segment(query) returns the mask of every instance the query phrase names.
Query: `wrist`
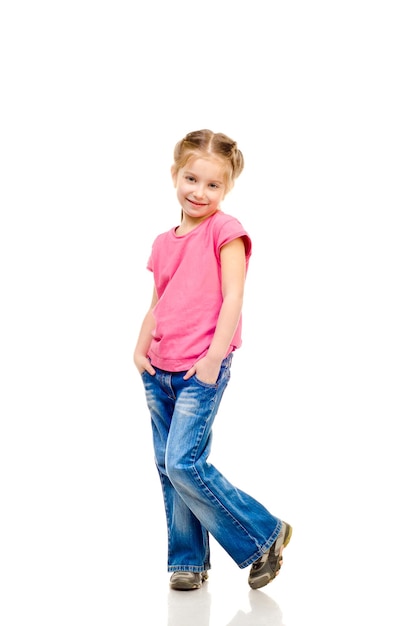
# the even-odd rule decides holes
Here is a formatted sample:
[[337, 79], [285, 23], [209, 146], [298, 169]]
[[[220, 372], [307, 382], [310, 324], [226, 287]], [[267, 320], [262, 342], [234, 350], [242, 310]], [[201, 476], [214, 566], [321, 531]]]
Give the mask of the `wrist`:
[[220, 365], [224, 359], [224, 355], [213, 352], [208, 351], [205, 356], [206, 359], [213, 365]]

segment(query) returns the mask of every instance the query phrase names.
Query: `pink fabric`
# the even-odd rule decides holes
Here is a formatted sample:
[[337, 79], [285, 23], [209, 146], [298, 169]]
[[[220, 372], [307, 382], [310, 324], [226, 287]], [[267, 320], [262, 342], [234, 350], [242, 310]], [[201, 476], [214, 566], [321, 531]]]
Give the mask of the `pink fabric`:
[[[153, 311], [156, 321], [156, 326], [148, 355], [153, 365], [167, 371], [184, 371], [188, 369], [207, 352], [213, 336], [222, 302], [221, 290], [220, 247], [239, 237], [244, 238], [247, 269], [251, 252], [251, 240], [241, 223], [235, 218], [219, 210], [186, 235], [180, 237], [176, 236], [174, 228], [158, 236], [153, 243], [152, 251], [147, 267], [153, 274], [159, 300]], [[239, 323], [227, 354], [241, 346], [242, 318]]]

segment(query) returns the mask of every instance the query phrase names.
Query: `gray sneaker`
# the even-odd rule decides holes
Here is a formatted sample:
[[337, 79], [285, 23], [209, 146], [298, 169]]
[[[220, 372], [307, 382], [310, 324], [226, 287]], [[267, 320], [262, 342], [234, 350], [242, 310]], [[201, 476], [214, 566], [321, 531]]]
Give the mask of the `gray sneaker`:
[[170, 579], [170, 588], [178, 590], [187, 590], [200, 589], [203, 583], [208, 577], [207, 571], [199, 572], [179, 571], [175, 571], [172, 575]]
[[288, 544], [291, 538], [292, 532], [292, 528], [287, 522], [282, 522], [282, 527], [275, 541], [267, 552], [266, 552], [256, 561], [252, 565], [248, 580], [249, 585], [253, 589], [257, 589], [263, 587], [273, 580], [278, 574], [282, 564], [283, 559], [282, 554], [283, 550]]

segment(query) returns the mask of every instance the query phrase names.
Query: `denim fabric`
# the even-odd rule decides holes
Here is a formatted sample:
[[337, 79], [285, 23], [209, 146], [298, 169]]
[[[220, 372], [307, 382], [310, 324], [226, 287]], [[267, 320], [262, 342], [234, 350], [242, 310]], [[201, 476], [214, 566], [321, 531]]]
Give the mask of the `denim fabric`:
[[171, 373], [156, 368], [154, 377], [145, 371], [142, 375], [149, 409], [151, 414], [155, 459], [162, 486], [168, 531], [168, 571], [187, 571], [200, 572], [210, 568], [209, 532], [228, 553], [240, 568], [244, 568], [259, 558], [273, 543], [281, 528], [281, 520], [272, 515], [263, 505], [230, 483], [208, 460], [211, 447], [212, 427], [222, 397], [229, 380], [232, 353], [223, 362], [216, 384], [206, 384], [194, 376], [188, 380], [183, 380], [184, 372]]

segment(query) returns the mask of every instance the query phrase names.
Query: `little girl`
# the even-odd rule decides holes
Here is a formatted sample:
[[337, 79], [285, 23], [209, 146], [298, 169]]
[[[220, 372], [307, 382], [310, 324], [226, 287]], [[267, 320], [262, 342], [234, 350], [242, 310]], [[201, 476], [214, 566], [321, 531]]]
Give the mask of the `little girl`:
[[147, 267], [154, 275], [154, 287], [151, 305], [143, 321], [134, 354], [134, 361], [143, 380], [148, 407], [151, 415], [155, 460], [162, 485], [168, 532], [168, 571], [172, 572], [170, 588], [183, 590], [198, 589], [207, 578], [210, 567], [209, 533], [213, 536], [241, 569], [251, 565], [248, 583], [254, 589], [263, 587], [275, 578], [282, 564], [282, 552], [291, 539], [291, 526], [273, 515], [255, 499], [230, 483], [208, 460], [211, 447], [212, 426], [229, 379], [233, 353], [241, 344], [241, 317], [246, 273], [251, 252], [251, 239], [239, 221], [221, 210], [220, 205], [244, 167], [243, 156], [236, 143], [224, 134], [201, 130], [187, 134], [175, 147], [171, 172], [181, 210], [181, 224], [155, 238]]

